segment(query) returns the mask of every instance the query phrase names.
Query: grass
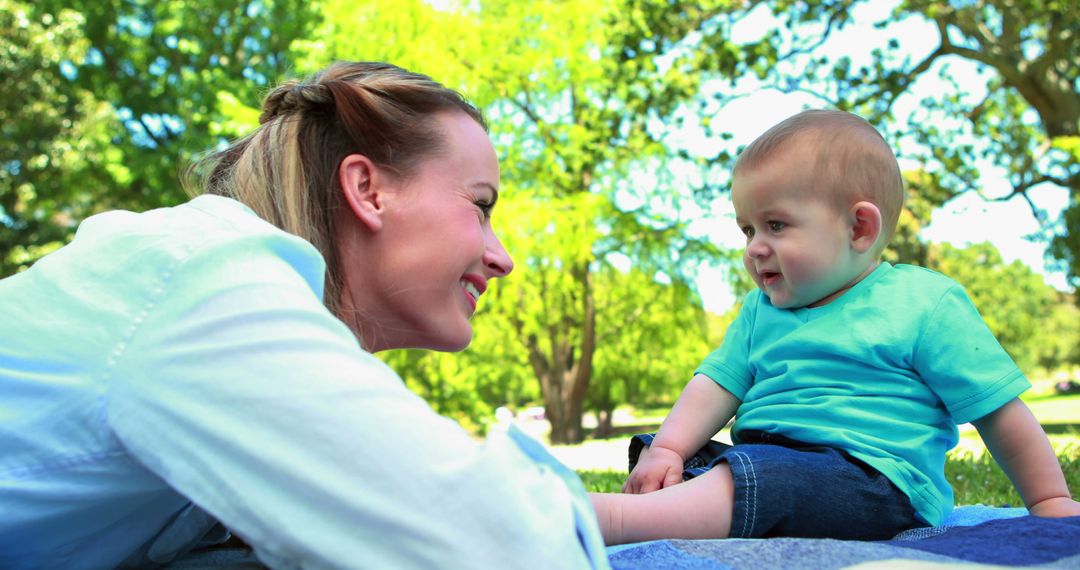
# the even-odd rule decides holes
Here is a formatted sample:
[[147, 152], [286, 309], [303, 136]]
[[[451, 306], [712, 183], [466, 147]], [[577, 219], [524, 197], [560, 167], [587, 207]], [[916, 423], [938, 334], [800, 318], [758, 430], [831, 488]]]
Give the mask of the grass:
[[587, 491], [593, 492], [612, 493], [620, 492], [623, 484], [627, 475], [626, 471], [604, 470], [578, 470], [577, 472], [581, 478]]
[[[980, 453], [962, 449], [950, 451], [945, 467], [946, 477], [952, 486], [955, 494], [955, 504], [959, 505], [982, 504], [996, 506], [1023, 506], [1023, 503], [1010, 481], [988, 453]], [[1080, 439], [1058, 440], [1052, 439], [1069, 488], [1075, 497], [1080, 491], [1080, 444], [1077, 443]]]

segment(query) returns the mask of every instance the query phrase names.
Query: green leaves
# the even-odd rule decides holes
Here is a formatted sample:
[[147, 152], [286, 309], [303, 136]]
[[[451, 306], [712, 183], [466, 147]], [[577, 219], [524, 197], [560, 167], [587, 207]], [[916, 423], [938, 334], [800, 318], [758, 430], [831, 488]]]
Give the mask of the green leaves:
[[225, 138], [238, 138], [254, 130], [259, 124], [260, 109], [252, 106], [238, 99], [234, 94], [221, 90], [217, 95], [217, 106], [221, 114], [221, 120], [209, 124], [209, 133], [215, 136]]
[[[656, 176], [657, 187], [633, 188], [625, 183], [636, 171], [663, 172], [678, 160], [678, 150], [667, 145], [666, 137], [698, 95], [706, 71], [736, 68], [739, 52], [724, 41], [724, 27], [713, 24], [729, 3], [648, 1], [529, 2], [491, 0], [441, 11], [419, 2], [364, 3], [327, 2], [324, 14], [323, 57], [389, 59], [459, 88], [486, 109], [503, 168], [503, 199], [495, 223], [518, 265], [515, 273], [501, 283], [490, 320], [504, 322], [535, 378], [554, 425], [553, 438], [578, 439], [582, 405], [598, 373], [615, 383], [612, 362], [632, 362], [610, 355], [629, 353], [620, 347], [625, 339], [656, 330], [683, 330], [683, 336], [698, 339], [699, 345], [677, 344], [681, 355], [669, 361], [688, 363], [687, 355], [700, 351], [705, 328], [683, 326], [686, 315], [700, 315], [700, 302], [687, 286], [695, 260], [717, 255], [714, 247], [687, 234], [681, 213], [696, 197], [671, 174]], [[612, 324], [624, 316], [625, 294], [648, 294], [660, 298], [677, 289], [684, 292], [682, 304], [637, 323], [642, 329], [625, 330]], [[356, 34], [354, 22], [364, 19], [366, 33]], [[471, 350], [460, 358], [476, 361], [483, 357]], [[636, 195], [630, 202], [618, 197]]]
[[[692, 284], [702, 261], [727, 268], [739, 293], [750, 287], [737, 252], [724, 251], [688, 230], [690, 220], [726, 192], [734, 150], [726, 125], [710, 119], [723, 105], [744, 94], [742, 82], [816, 94], [824, 101], [867, 115], [920, 166], [906, 174], [910, 196], [888, 259], [901, 262], [953, 264], [959, 276], [976, 284], [1031, 280], [1007, 266], [998, 273], [968, 275], [964, 253], [933, 251], [917, 237], [933, 209], [961, 192], [983, 190], [981, 175], [991, 165], [1001, 170], [1018, 193], [1044, 183], [1068, 187], [1072, 197], [1050, 250], [1080, 276], [1078, 47], [1069, 23], [1080, 19], [1075, 2], [1052, 0], [965, 2], [903, 1], [877, 28], [888, 37], [874, 47], [824, 50], [828, 38], [846, 29], [870, 2], [851, 0], [739, 2], [731, 0], [637, 0], [429, 2], [422, 0], [174, 0], [0, 0], [0, 77], [10, 95], [0, 101], [0, 275], [10, 274], [66, 241], [80, 219], [107, 208], [147, 209], [183, 200], [176, 177], [191, 156], [245, 133], [257, 123], [261, 96], [275, 82], [315, 71], [335, 59], [388, 60], [457, 88], [486, 111], [502, 167], [502, 197], [494, 222], [518, 267], [483, 296], [472, 348], [457, 355], [406, 352], [387, 356], [411, 386], [439, 408], [481, 428], [495, 405], [544, 401], [561, 438], [579, 438], [582, 406], [609, 409], [613, 402], [673, 398], [691, 366], [717, 341]], [[948, 30], [934, 53], [913, 53], [895, 28], [916, 21]], [[1019, 354], [1034, 350], [1023, 337], [1039, 333], [1020, 318], [1008, 346]], [[956, 71], [965, 60], [981, 66], [978, 89], [958, 80]], [[912, 101], [921, 78], [940, 77], [941, 90]], [[1047, 306], [1002, 302], [1001, 310], [1037, 314]], [[902, 104], [917, 109], [912, 124], [898, 124], [893, 113]], [[976, 285], [981, 302], [994, 306], [1001, 291]], [[704, 148], [686, 143], [688, 131], [701, 131]], [[998, 323], [1012, 322], [1009, 314], [986, 308]], [[1038, 287], [1029, 283], [1031, 299], [1041, 298]]]
[[[853, 66], [846, 55], [824, 57], [805, 67], [804, 83], [817, 84], [836, 95], [836, 106], [864, 114], [873, 122], [891, 127], [895, 139], [909, 137], [918, 144], [906, 147], [904, 155], [919, 161], [952, 193], [983, 191], [984, 171], [1003, 172], [1015, 193], [1024, 194], [1043, 183], [1069, 188], [1071, 202], [1056, 227], [1051, 253], [1065, 263], [1073, 280], [1080, 283], [1080, 258], [1075, 236], [1080, 230], [1080, 162], [1068, 142], [1057, 143], [1058, 138], [1076, 136], [1080, 127], [1080, 45], [1075, 40], [1075, 22], [1080, 21], [1080, 3], [1037, 0], [1022, 2], [905, 0], [878, 27], [884, 33], [918, 24], [937, 38], [925, 55], [905, 50], [903, 42], [891, 41], [888, 49], [872, 50], [869, 66]], [[791, 42], [830, 35], [851, 17], [853, 9], [869, 7], [872, 2], [824, 1], [793, 3], [776, 0], [765, 3], [789, 21], [800, 23], [790, 30]], [[912, 104], [903, 99], [920, 91], [919, 87], [935, 74], [941, 87], [922, 97], [909, 125], [891, 123], [895, 106]], [[784, 74], [808, 60], [793, 50]]]
[[239, 109], [258, 103], [262, 91], [289, 71], [291, 43], [295, 37], [306, 36], [316, 20], [307, 3], [296, 0], [231, 0], [152, 2], [52, 0], [2, 0], [0, 15], [0, 69], [12, 96], [0, 101], [0, 124], [4, 130], [0, 148], [0, 276], [26, 266], [37, 254], [67, 240], [78, 221], [101, 210], [116, 208], [146, 209], [184, 200], [177, 176], [193, 154], [216, 146], [223, 138], [237, 135], [251, 117]]
[[69, 236], [80, 213], [78, 206], [81, 198], [76, 191], [75, 180], [91, 184], [103, 177], [86, 155], [95, 151], [91, 142], [102, 140], [102, 128], [107, 121], [89, 93], [72, 86], [69, 78], [74, 72], [70, 62], [83, 57], [89, 45], [78, 33], [85, 19], [73, 10], [62, 10], [55, 14], [41, 14], [29, 4], [12, 0], [0, 0], [0, 80], [5, 86], [5, 97], [0, 98], [0, 276], [27, 266], [38, 256], [59, 246]]
[[964, 286], [992, 332], [1006, 350], [1023, 369], [1031, 371], [1038, 362], [1041, 348], [1049, 335], [1058, 334], [1045, 326], [1046, 319], [1056, 301], [1056, 292], [1042, 281], [1042, 277], [1018, 261], [1005, 264], [999, 252], [991, 244], [983, 243], [959, 249], [947, 244], [934, 245], [931, 249], [927, 266], [951, 277]]

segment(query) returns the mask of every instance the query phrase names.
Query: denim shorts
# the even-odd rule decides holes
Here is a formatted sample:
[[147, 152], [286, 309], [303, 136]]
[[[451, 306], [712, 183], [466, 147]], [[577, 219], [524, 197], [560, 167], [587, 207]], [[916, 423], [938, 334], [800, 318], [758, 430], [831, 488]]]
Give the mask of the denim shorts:
[[[734, 499], [730, 538], [797, 537], [855, 540], [884, 540], [910, 528], [926, 526], [917, 516], [908, 497], [886, 477], [865, 463], [841, 451], [828, 447], [806, 444], [773, 434], [761, 432], [741, 432], [739, 436], [740, 443], [734, 446], [716, 442], [709, 443], [685, 463], [683, 476], [686, 480], [705, 473], [720, 462], [728, 463], [734, 480]], [[652, 443], [653, 434], [634, 435], [630, 445], [630, 471], [635, 466], [641, 450]]]

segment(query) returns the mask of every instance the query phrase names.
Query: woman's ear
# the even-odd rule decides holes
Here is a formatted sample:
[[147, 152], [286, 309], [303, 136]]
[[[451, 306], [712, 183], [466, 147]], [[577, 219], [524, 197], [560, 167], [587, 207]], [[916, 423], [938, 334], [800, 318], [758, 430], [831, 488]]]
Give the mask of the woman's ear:
[[350, 210], [361, 223], [373, 232], [378, 232], [382, 226], [382, 217], [384, 213], [384, 176], [370, 159], [360, 154], [350, 154], [343, 159], [338, 168], [338, 180], [340, 189]]
[[851, 247], [859, 253], [867, 253], [877, 242], [882, 230], [882, 219], [880, 209], [871, 202], [859, 201], [849, 211], [849, 218], [852, 224], [851, 231]]

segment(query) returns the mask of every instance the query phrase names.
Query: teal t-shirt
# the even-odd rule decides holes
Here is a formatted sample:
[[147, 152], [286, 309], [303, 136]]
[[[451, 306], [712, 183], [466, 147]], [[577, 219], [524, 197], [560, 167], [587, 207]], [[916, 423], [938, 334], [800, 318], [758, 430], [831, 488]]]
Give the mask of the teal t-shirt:
[[909, 497], [918, 515], [931, 525], [941, 524], [952, 508], [953, 493], [944, 475], [945, 453], [958, 442], [957, 424], [969, 422], [994, 411], [1030, 387], [1027, 379], [993, 336], [960, 284], [938, 273], [918, 266], [880, 264], [873, 272], [833, 302], [818, 308], [777, 309], [759, 289], [749, 293], [719, 348], [710, 354], [697, 369], [741, 400], [732, 432], [735, 443], [743, 430], [758, 430], [842, 450], [878, 469]]

